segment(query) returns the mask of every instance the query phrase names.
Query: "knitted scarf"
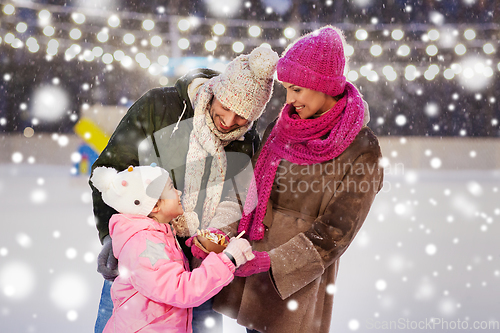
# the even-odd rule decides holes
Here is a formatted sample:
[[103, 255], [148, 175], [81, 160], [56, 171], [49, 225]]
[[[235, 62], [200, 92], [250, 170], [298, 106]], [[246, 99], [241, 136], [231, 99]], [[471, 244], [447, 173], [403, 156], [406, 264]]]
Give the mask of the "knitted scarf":
[[194, 107], [193, 129], [190, 135], [188, 152], [186, 160], [186, 164], [185, 183], [182, 202], [185, 213], [183, 215], [190, 235], [194, 234], [196, 229], [200, 228], [200, 224], [197, 213], [195, 212], [204, 172], [206, 159], [209, 154], [213, 157], [208, 181], [206, 191], [206, 197], [203, 206], [203, 211], [201, 228], [206, 228], [215, 214], [215, 210], [220, 202], [222, 192], [225, 178], [227, 163], [224, 147], [231, 142], [241, 137], [253, 123], [246, 124], [246, 125], [228, 133], [223, 133], [217, 130], [210, 115], [211, 101], [214, 95], [212, 89], [213, 80], [209, 80], [199, 88], [195, 98]]
[[[243, 216], [239, 224], [239, 232], [245, 230], [250, 240], [259, 240], [263, 238], [265, 229], [262, 222], [266, 213], [267, 204], [277, 169], [282, 159], [301, 165], [310, 165], [331, 160], [340, 155], [352, 142], [363, 126], [364, 110], [362, 97], [359, 92], [351, 83], [347, 82], [344, 96], [326, 113], [315, 119], [301, 119], [289, 104], [285, 105], [275, 126], [261, 151], [254, 170], [255, 177], [251, 182], [244, 208]], [[325, 140], [320, 138], [328, 134]]]

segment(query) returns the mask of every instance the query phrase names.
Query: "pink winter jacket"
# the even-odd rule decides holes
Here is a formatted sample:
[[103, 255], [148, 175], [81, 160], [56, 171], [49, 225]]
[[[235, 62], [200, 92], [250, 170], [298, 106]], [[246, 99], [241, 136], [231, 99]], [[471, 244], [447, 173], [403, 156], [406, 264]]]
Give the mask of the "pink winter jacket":
[[116, 214], [111, 217], [109, 225], [114, 255], [118, 258], [120, 274], [112, 284], [111, 293], [114, 307], [112, 316], [104, 329], [104, 333], [149, 332], [188, 332], [192, 332], [192, 308], [198, 306], [212, 297], [233, 280], [235, 267], [225, 254], [210, 253], [199, 268], [189, 271], [189, 266], [175, 237], [174, 231], [169, 224], [161, 224], [150, 218], [140, 215]]

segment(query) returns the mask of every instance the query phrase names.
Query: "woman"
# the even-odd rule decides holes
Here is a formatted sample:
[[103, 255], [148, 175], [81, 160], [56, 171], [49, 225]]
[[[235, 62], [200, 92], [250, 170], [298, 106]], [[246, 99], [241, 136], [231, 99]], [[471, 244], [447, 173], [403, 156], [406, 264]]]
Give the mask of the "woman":
[[250, 332], [328, 332], [332, 314], [334, 285], [340, 257], [351, 243], [365, 220], [375, 196], [382, 187], [383, 174], [379, 164], [381, 153], [376, 136], [364, 125], [365, 111], [360, 93], [344, 76], [345, 61], [342, 32], [333, 27], [327, 26], [302, 37], [287, 49], [277, 64], [278, 77], [287, 91], [286, 104], [276, 122], [269, 126], [263, 138], [264, 142], [255, 166], [255, 181], [251, 184], [245, 205], [244, 213], [238, 227], [252, 242], [257, 257], [241, 267], [234, 275], [240, 275], [216, 297], [214, 309], [235, 319]]

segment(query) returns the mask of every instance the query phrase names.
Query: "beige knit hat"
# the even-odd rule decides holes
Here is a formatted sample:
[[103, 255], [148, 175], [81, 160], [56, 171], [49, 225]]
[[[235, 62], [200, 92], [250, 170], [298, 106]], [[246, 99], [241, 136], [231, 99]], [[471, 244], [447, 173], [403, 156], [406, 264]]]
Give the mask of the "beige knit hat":
[[278, 54], [267, 47], [260, 46], [256, 48], [248, 55], [241, 55], [229, 63], [224, 73], [211, 79], [212, 90], [214, 95], [225, 107], [251, 122], [259, 118], [262, 114], [271, 96], [273, 87], [273, 79], [276, 69], [276, 65], [279, 59]]

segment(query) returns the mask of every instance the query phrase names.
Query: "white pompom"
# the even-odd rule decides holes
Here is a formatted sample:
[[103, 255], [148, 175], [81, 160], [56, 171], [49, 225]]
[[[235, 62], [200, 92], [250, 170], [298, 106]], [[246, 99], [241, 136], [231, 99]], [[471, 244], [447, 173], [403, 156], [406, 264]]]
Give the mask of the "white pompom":
[[279, 57], [277, 53], [273, 51], [267, 47], [261, 46], [256, 48], [250, 53], [249, 58], [249, 65], [251, 70], [257, 78], [266, 79], [272, 79], [274, 74]]
[[106, 167], [97, 167], [93, 172], [91, 179], [90, 179], [93, 184], [100, 192], [104, 192], [108, 190], [112, 183], [114, 178], [117, 174], [118, 172], [114, 168]]
[[196, 212], [185, 212], [181, 215], [172, 220], [171, 224], [176, 231], [177, 236], [182, 237], [190, 237], [196, 234], [196, 230], [200, 227], [198, 216]]

